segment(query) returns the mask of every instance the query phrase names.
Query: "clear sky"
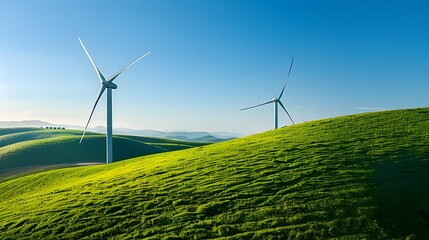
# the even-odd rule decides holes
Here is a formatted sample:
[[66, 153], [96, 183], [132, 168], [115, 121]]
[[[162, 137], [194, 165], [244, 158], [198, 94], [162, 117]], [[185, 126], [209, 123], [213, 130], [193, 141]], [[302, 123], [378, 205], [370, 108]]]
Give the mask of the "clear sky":
[[[324, 118], [369, 111], [429, 106], [429, 1], [294, 1], [202, 0], [112, 1], [2, 0], [0, 4], [0, 121], [36, 119], [61, 124], [85, 125], [99, 89], [99, 81], [78, 40], [79, 36], [100, 69], [107, 78], [149, 49], [152, 53], [130, 68], [114, 81], [119, 86], [113, 93], [113, 126], [141, 129], [170, 130], [219, 131], [252, 133], [270, 130], [273, 126], [274, 110], [272, 104], [240, 113], [239, 109], [271, 100], [279, 94], [286, 79], [291, 58], [295, 56], [295, 63], [282, 101], [296, 122], [302, 122]], [[106, 125], [106, 100], [104, 96], [94, 115], [91, 126]], [[290, 125], [285, 113], [280, 111], [280, 126]]]

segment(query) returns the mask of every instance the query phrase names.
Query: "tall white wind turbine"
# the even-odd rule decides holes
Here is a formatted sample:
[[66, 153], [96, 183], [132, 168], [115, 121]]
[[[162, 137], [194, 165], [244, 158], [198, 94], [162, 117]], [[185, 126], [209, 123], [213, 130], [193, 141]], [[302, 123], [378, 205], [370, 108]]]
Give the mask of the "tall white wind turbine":
[[81, 45], [92, 64], [96, 72], [101, 83], [101, 87], [98, 95], [89, 117], [88, 121], [85, 127], [85, 129], [79, 143], [81, 143], [85, 135], [86, 131], [99, 100], [107, 88], [107, 113], [106, 146], [106, 164], [112, 163], [113, 159], [112, 134], [112, 89], [116, 89], [117, 85], [113, 81], [122, 73], [128, 68], [146, 56], [151, 52], [149, 51], [142, 55], [134, 61], [113, 75], [106, 80], [105, 78], [96, 65], [89, 54], [80, 38], [78, 38]]
[[293, 120], [281, 101], [281, 99], [282, 97], [287, 83], [291, 72], [294, 60], [294, 58], [292, 58], [289, 71], [288, 76], [280, 94], [277, 98], [275, 98], [270, 101], [260, 104], [251, 107], [240, 109], [240, 111], [247, 110], [253, 108], [254, 108], [268, 104], [273, 103], [274, 103], [275, 112], [274, 121], [274, 128], [277, 129], [278, 127], [278, 103], [282, 107], [289, 117], [293, 124], [295, 124]]

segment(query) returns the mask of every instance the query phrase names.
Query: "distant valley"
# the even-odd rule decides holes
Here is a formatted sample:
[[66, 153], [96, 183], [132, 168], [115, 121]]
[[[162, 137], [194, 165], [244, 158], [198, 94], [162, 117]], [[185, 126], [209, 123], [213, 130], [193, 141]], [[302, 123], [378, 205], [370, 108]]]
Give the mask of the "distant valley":
[[[28, 127], [15, 127], [13, 128], [0, 128], [0, 179], [11, 176], [31, 172], [35, 172], [46, 169], [50, 169], [81, 165], [82, 164], [89, 165], [105, 163], [106, 156], [105, 147], [105, 135], [88, 131], [83, 142], [78, 144], [82, 134], [81, 130], [57, 129], [60, 127], [51, 127], [56, 129], [51, 129]], [[208, 143], [184, 141], [169, 139], [124, 135], [114, 135], [113, 140], [115, 153], [113, 156], [114, 162], [135, 157], [184, 149], [211, 144]]]

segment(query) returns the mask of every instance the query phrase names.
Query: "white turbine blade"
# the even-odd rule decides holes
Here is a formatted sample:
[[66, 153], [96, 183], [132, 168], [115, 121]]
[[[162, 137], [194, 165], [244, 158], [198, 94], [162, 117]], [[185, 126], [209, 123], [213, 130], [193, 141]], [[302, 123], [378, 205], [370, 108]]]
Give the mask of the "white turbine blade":
[[91, 119], [97, 105], [97, 102], [98, 104], [100, 98], [104, 92], [106, 88], [103, 84], [102, 87], [101, 87], [97, 98], [90, 115], [88, 121], [86, 125], [82, 136], [79, 143], [81, 143], [85, 135], [86, 131]]
[[294, 61], [294, 57], [292, 57], [290, 68], [288, 74], [288, 78], [289, 78], [292, 68]]
[[257, 107], [268, 104], [273, 102], [273, 100], [272, 100], [268, 102], [266, 102], [261, 104], [246, 108], [242, 109], [239, 110], [241, 111], [246, 110]]
[[293, 56], [291, 63], [287, 79], [281, 92], [278, 98], [278, 99], [282, 99], [281, 98], [284, 92], [284, 90], [289, 79], [289, 78], [292, 68], [294, 60], [294, 58]]
[[102, 83], [106, 81], [104, 77], [101, 73], [99, 69], [97, 67], [89, 54], [80, 38], [78, 38], [86, 54], [90, 60], [93, 66], [96, 71], [99, 78], [101, 82]]
[[108, 79], [108, 80], [106, 81], [111, 82], [123, 72], [128, 68], [140, 60], [144, 57], [151, 53], [150, 51], [149, 51], [138, 58], [130, 64], [123, 68], [123, 69], [119, 71]]
[[294, 124], [295, 124], [293, 120], [288, 112], [280, 100], [278, 101], [281, 106], [287, 114], [292, 122]]

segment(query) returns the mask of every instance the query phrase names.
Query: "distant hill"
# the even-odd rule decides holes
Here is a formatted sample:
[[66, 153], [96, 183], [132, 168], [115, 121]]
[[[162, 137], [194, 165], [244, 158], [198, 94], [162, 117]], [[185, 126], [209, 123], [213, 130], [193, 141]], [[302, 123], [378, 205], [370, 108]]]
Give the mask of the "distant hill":
[[[145, 129], [147, 130], [139, 130], [127, 128], [114, 128], [113, 130], [114, 134], [128, 135], [161, 138], [165, 138], [179, 140], [198, 142], [203, 142], [203, 140], [210, 142], [219, 142], [234, 139], [243, 136], [243, 134], [224, 132], [217, 132], [213, 133], [205, 132], [181, 131], [160, 131]], [[0, 121], [0, 128], [32, 127], [63, 127], [67, 129], [82, 130], [85, 128], [81, 126], [67, 125], [55, 124], [37, 120], [29, 120], [25, 121]], [[98, 126], [93, 128], [89, 128], [89, 132], [90, 131], [101, 133], [106, 133], [106, 127]]]
[[[182, 131], [166, 131], [144, 130], [139, 130], [124, 128], [115, 128], [114, 131], [115, 133], [120, 134], [151, 137], [173, 139], [177, 140], [197, 142], [208, 142], [212, 143], [230, 140], [242, 136], [242, 134], [230, 133], [214, 133], [204, 132]], [[93, 131], [102, 133], [106, 131], [105, 127], [98, 126], [98, 127], [92, 129]]]
[[429, 239], [429, 108], [362, 114], [308, 122], [238, 139], [185, 150], [135, 158], [107, 165], [62, 169], [29, 175], [0, 183], [0, 238], [5, 239]]
[[[89, 132], [81, 144], [78, 144], [83, 131], [75, 130], [50, 129], [36, 128], [8, 128], [4, 129], [0, 128], [0, 178], [29, 170], [43, 168], [47, 167], [51, 169], [53, 165], [61, 166], [85, 163], [105, 163], [105, 135]], [[152, 138], [133, 136], [114, 135], [113, 141], [114, 161], [117, 161], [133, 157], [182, 149], [205, 145], [201, 143], [178, 141], [168, 139]]]

